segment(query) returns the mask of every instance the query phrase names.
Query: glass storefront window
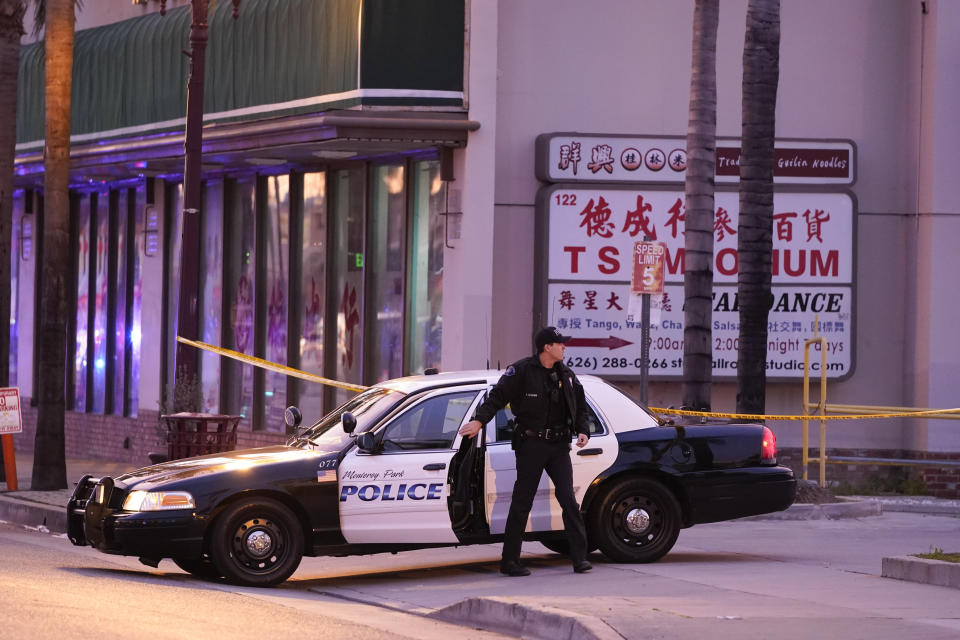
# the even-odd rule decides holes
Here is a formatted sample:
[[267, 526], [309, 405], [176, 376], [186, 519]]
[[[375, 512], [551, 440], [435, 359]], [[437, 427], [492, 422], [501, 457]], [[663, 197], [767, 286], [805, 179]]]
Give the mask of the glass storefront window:
[[176, 331], [178, 324], [181, 255], [183, 220], [182, 202], [183, 198], [183, 184], [167, 184], [165, 205], [166, 235], [164, 258], [167, 277], [163, 350], [163, 374], [164, 386], [162, 391], [165, 410], [173, 410], [174, 388], [176, 378], [175, 361], [177, 344], [176, 339]]
[[112, 214], [115, 220], [111, 235], [115, 244], [113, 248], [114, 256], [114, 294], [113, 307], [110, 311], [113, 324], [112, 331], [113, 353], [108, 362], [108, 371], [112, 380], [111, 412], [123, 415], [125, 390], [126, 313], [127, 301], [127, 230], [129, 207], [129, 189], [119, 189], [116, 195], [116, 211]]
[[146, 185], [141, 183], [134, 193], [134, 207], [128, 217], [128, 238], [132, 238], [129, 255], [131, 263], [127, 271], [133, 281], [128, 283], [128, 291], [132, 299], [126, 310], [127, 320], [127, 343], [128, 353], [127, 358], [129, 365], [126, 369], [127, 402], [124, 413], [129, 416], [137, 416], [139, 408], [139, 386], [141, 331], [142, 277], [142, 259], [145, 244], [143, 214], [146, 204]]
[[438, 161], [422, 161], [413, 164], [412, 195], [411, 250], [410, 273], [408, 279], [409, 324], [407, 345], [409, 369], [410, 373], [421, 373], [427, 368], [441, 366], [443, 257], [444, 245], [444, 222], [441, 214], [443, 189]]
[[[315, 172], [303, 174], [303, 198], [301, 292], [299, 299], [292, 301], [292, 312], [300, 315], [302, 326], [300, 344], [300, 369], [319, 375], [324, 375], [324, 315], [326, 307], [327, 206], [326, 195], [326, 172]], [[311, 421], [323, 416], [323, 386], [317, 383], [300, 380], [299, 385], [299, 404], [305, 421]]]
[[77, 411], [85, 411], [86, 407], [87, 358], [87, 335], [90, 300], [89, 292], [90, 284], [90, 244], [91, 198], [90, 194], [82, 194], [78, 196], [77, 217], [77, 291], [75, 345], [73, 364], [74, 386], [73, 408]]
[[[228, 348], [253, 356], [254, 340], [254, 306], [256, 259], [256, 237], [255, 178], [251, 176], [240, 178], [232, 182], [229, 196], [226, 201], [224, 217], [232, 222], [224, 228], [227, 240], [224, 258], [224, 295], [229, 295], [230, 321], [229, 331], [225, 331], [224, 344]], [[235, 380], [223, 375], [224, 391], [229, 395], [228, 412], [245, 416], [241, 423], [246, 429], [250, 429], [253, 401], [253, 365], [235, 364], [231, 369], [237, 372]]]
[[107, 261], [109, 237], [109, 192], [101, 192], [94, 195], [96, 199], [96, 211], [91, 211], [94, 235], [91, 248], [94, 270], [93, 289], [91, 297], [93, 311], [91, 331], [93, 344], [92, 355], [93, 373], [92, 397], [88, 397], [87, 410], [96, 413], [103, 413], [105, 404], [107, 321], [107, 308], [108, 266]]
[[402, 165], [391, 166], [376, 166], [371, 169], [370, 227], [368, 237], [367, 266], [375, 277], [370, 279], [367, 306], [369, 311], [367, 332], [372, 339], [364, 343], [368, 362], [366, 382], [376, 382], [403, 375], [403, 331], [406, 193], [404, 169]]
[[[331, 292], [334, 296], [336, 321], [336, 341], [335, 364], [327, 369], [335, 373], [334, 378], [339, 381], [361, 384], [362, 380], [363, 324], [364, 228], [364, 172], [362, 168], [334, 171], [331, 179], [333, 190], [331, 204], [333, 231], [330, 266], [332, 273], [332, 287]], [[338, 406], [355, 394], [350, 391], [338, 389], [334, 393], [334, 406]]]
[[[265, 257], [266, 295], [266, 333], [265, 358], [270, 362], [287, 364], [287, 338], [290, 240], [289, 233], [290, 201], [290, 175], [267, 176], [266, 183]], [[264, 403], [264, 428], [271, 430], [285, 430], [283, 415], [286, 406], [286, 375], [265, 370]]]
[[[221, 345], [222, 276], [223, 272], [223, 181], [209, 181], [205, 186], [202, 224], [203, 244], [201, 283], [200, 317], [202, 341], [215, 345]], [[220, 404], [221, 372], [220, 365], [221, 357], [203, 349], [200, 354], [202, 411], [218, 414]]]
[[[25, 213], [25, 194], [22, 189], [14, 190], [13, 205], [13, 219], [14, 223], [11, 230], [12, 249], [11, 254], [10, 313], [8, 386], [17, 386], [18, 338], [19, 263], [21, 259], [23, 249], [22, 244], [31, 246], [26, 252], [32, 260], [33, 226], [33, 216]], [[28, 259], [25, 255], [23, 259]]]

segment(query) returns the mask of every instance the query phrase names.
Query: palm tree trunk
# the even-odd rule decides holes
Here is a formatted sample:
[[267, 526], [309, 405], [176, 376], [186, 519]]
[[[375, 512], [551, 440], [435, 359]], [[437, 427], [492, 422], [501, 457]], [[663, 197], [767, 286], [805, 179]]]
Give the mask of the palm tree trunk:
[[685, 220], [683, 406], [690, 408], [709, 408], [712, 376], [712, 343], [711, 322], [712, 316], [714, 187], [716, 156], [716, 41], [719, 11], [718, 0], [696, 0], [694, 12], [691, 81], [688, 126], [686, 145], [688, 158], [685, 188], [686, 207]]
[[[11, 230], [13, 214], [13, 187], [16, 133], [16, 117], [20, 47], [25, 6], [22, 0], [0, 0], [0, 123], [6, 123], [0, 129], [0, 327], [9, 327], [11, 291], [10, 272]], [[0, 331], [0, 387], [6, 387], [9, 383], [10, 331]], [[0, 478], [5, 474], [5, 463], [0, 453]]]
[[41, 271], [38, 365], [43, 373], [38, 380], [38, 416], [31, 487], [35, 490], [66, 489], [64, 421], [65, 411], [66, 318], [67, 288], [73, 285], [68, 279], [69, 189], [71, 100], [74, 30], [74, 0], [46, 0], [45, 27], [45, 59], [46, 63], [45, 95], [46, 105], [44, 157], [45, 161], [43, 246], [45, 259]]
[[768, 318], [773, 298], [771, 292], [771, 268], [773, 209], [773, 183], [776, 100], [779, 76], [780, 0], [749, 0], [747, 11], [743, 65], [742, 110], [742, 146], [740, 170], [740, 208], [738, 228], [738, 253], [739, 257], [738, 290], [740, 327], [737, 378], [737, 411], [743, 413], [765, 413], [765, 398]]
[[[13, 212], [13, 187], [16, 132], [16, 119], [20, 49], [20, 38], [23, 33], [23, 20], [25, 6], [22, 0], [0, 0], [0, 123], [5, 123], [0, 129], [0, 328], [9, 327], [11, 291], [10, 274], [11, 230]], [[9, 383], [10, 334], [8, 329], [0, 332], [0, 387], [6, 387]]]

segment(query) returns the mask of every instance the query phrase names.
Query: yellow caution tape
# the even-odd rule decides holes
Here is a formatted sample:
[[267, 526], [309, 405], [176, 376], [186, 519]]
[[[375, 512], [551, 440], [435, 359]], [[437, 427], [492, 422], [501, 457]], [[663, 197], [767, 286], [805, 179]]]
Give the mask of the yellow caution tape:
[[260, 358], [197, 341], [192, 340], [177, 336], [178, 341], [187, 345], [275, 372], [326, 385], [358, 392], [366, 390], [368, 387], [333, 380], [286, 366], [273, 363]]
[[[821, 419], [834, 420], [854, 420], [876, 418], [913, 417], [947, 414], [960, 414], [960, 408], [873, 414], [841, 415], [773, 415], [694, 411], [655, 407], [650, 406], [650, 411], [660, 414], [753, 420], [757, 421], [772, 420], [817, 420]], [[177, 341], [190, 346], [272, 371], [309, 381], [358, 392], [368, 389], [368, 387], [333, 380], [242, 353], [177, 336]]]
[[908, 412], [847, 415], [780, 415], [746, 414], [698, 411], [681, 410], [655, 407], [648, 407], [651, 411], [660, 414], [741, 419], [760, 421], [767, 420], [858, 420], [876, 418], [913, 417], [955, 413], [960, 413], [960, 408], [928, 410]]

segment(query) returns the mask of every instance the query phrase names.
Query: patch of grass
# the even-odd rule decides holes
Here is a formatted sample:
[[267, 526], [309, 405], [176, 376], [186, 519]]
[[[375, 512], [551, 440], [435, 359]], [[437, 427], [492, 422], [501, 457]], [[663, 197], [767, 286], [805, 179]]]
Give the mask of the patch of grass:
[[922, 477], [916, 474], [909, 474], [901, 475], [879, 475], [871, 476], [863, 481], [852, 483], [844, 481], [831, 484], [831, 489], [835, 495], [927, 495], [929, 491]]
[[930, 553], [914, 554], [917, 557], [927, 559], [943, 561], [947, 562], [960, 563], [960, 552], [945, 553], [943, 550], [937, 547], [932, 547]]

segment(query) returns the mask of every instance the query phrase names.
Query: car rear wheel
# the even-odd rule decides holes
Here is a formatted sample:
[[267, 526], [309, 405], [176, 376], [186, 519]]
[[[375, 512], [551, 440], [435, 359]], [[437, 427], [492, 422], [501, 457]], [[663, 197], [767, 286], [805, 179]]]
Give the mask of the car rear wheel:
[[[569, 556], [570, 552], [569, 541], [566, 539], [551, 538], [553, 539], [540, 540], [540, 543], [549, 550], [556, 553]], [[588, 538], [588, 546], [587, 553], [591, 553], [597, 548], [591, 539]]]
[[591, 537], [607, 557], [618, 562], [653, 562], [664, 556], [675, 545], [681, 526], [681, 509], [672, 492], [659, 482], [644, 478], [624, 479], [610, 487], [591, 514]]
[[569, 542], [565, 539], [546, 539], [539, 542], [550, 551], [563, 555], [569, 555]]
[[210, 542], [210, 551], [213, 562], [224, 577], [231, 582], [242, 585], [263, 587], [276, 585], [287, 579], [297, 568], [301, 560], [303, 551], [303, 531], [297, 518], [286, 506], [271, 498], [257, 498], [237, 502], [226, 509], [215, 521]]
[[220, 572], [208, 556], [204, 556], [199, 558], [192, 558], [176, 557], [172, 558], [173, 562], [182, 570], [196, 577], [207, 580], [215, 580], [221, 577]]

